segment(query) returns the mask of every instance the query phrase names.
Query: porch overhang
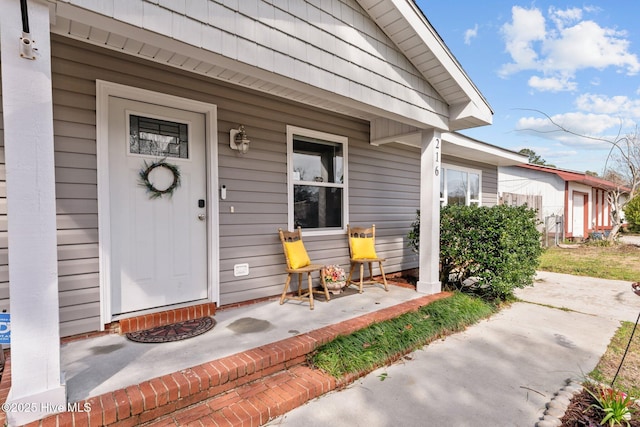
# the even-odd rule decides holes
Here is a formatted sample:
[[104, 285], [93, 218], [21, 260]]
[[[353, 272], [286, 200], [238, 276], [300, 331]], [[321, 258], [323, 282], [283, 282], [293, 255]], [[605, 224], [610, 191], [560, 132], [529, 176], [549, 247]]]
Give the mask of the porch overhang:
[[371, 17], [430, 83], [449, 105], [448, 125], [443, 130], [453, 131], [491, 124], [493, 112], [488, 103], [449, 50], [444, 42], [414, 1], [400, 0], [356, 0], [368, 12]]
[[[528, 157], [515, 152], [468, 137], [458, 133], [448, 132], [441, 135], [442, 143], [442, 154], [454, 157], [465, 158], [484, 163], [500, 166], [512, 166], [524, 164], [528, 163]], [[421, 147], [422, 136], [422, 132], [418, 131], [408, 132], [409, 133], [400, 134], [379, 139], [371, 142], [372, 145], [380, 145], [394, 142], [416, 147]]]
[[[457, 130], [491, 124], [493, 113], [488, 104], [420, 10], [412, 0], [386, 0], [380, 1], [356, 0], [366, 11], [444, 101], [443, 107], [433, 108], [420, 104], [418, 92], [414, 93], [410, 81], [406, 86], [407, 94], [394, 94], [394, 102], [390, 102], [374, 89], [369, 96], [357, 96], [362, 90], [351, 82], [346, 82], [350, 89], [334, 91], [298, 78], [292, 73], [264, 66], [257, 52], [253, 61], [236, 58], [230, 53], [222, 54], [213, 50], [221, 43], [238, 43], [238, 49], [243, 39], [224, 32], [219, 40], [209, 40], [203, 32], [201, 37], [188, 35], [168, 37], [163, 30], [145, 22], [117, 16], [108, 4], [90, 6], [93, 10], [62, 1], [51, 3], [51, 32], [63, 36], [235, 85], [342, 114], [372, 122], [379, 119], [419, 129]], [[290, 62], [292, 66], [300, 64], [294, 57], [282, 55], [281, 60]], [[410, 92], [417, 101], [403, 101]], [[373, 140], [380, 137], [372, 133]]]

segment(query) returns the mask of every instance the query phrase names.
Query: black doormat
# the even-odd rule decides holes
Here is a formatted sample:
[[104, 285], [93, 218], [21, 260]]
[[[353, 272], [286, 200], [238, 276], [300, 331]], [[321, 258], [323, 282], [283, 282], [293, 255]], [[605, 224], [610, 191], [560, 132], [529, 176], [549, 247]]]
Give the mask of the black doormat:
[[162, 343], [182, 340], [194, 337], [202, 334], [210, 330], [215, 326], [216, 322], [212, 317], [204, 317], [203, 318], [195, 319], [154, 328], [146, 330], [128, 333], [125, 335], [129, 340], [142, 343]]

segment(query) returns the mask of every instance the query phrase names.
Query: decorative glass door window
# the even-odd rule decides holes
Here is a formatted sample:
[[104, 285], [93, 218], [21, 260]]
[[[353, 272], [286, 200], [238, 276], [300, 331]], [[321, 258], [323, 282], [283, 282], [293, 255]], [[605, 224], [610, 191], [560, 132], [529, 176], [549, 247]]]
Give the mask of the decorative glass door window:
[[146, 117], [130, 114], [129, 117], [129, 153], [136, 154], [161, 157], [168, 157], [185, 159], [189, 159], [188, 144], [188, 124]]

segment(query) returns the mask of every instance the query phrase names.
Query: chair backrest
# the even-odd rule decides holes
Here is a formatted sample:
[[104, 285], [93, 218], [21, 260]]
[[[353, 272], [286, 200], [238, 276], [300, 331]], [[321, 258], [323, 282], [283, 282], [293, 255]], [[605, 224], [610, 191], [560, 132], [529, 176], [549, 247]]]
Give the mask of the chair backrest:
[[287, 264], [287, 269], [297, 269], [312, 264], [303, 243], [302, 238], [301, 227], [297, 227], [296, 231], [286, 231], [281, 228], [278, 229], [279, 234]]
[[370, 227], [351, 227], [348, 223], [347, 228], [347, 232], [349, 243], [350, 257], [353, 259], [368, 259], [377, 258], [377, 255], [375, 251], [375, 223]]

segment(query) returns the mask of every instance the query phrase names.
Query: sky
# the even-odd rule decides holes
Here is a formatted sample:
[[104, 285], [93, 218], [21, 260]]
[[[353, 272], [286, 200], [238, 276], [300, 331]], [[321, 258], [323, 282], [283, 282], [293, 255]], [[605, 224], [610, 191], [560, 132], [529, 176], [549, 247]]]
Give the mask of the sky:
[[[531, 149], [549, 164], [568, 170], [597, 172], [600, 176], [617, 166], [610, 156], [614, 141], [633, 133], [640, 120], [640, 0], [561, 1], [441, 0], [415, 0], [418, 5], [471, 79], [487, 100], [494, 113], [492, 125], [466, 130], [461, 133], [485, 142], [515, 151], [525, 148]], [[560, 131], [548, 118], [571, 132]]]

